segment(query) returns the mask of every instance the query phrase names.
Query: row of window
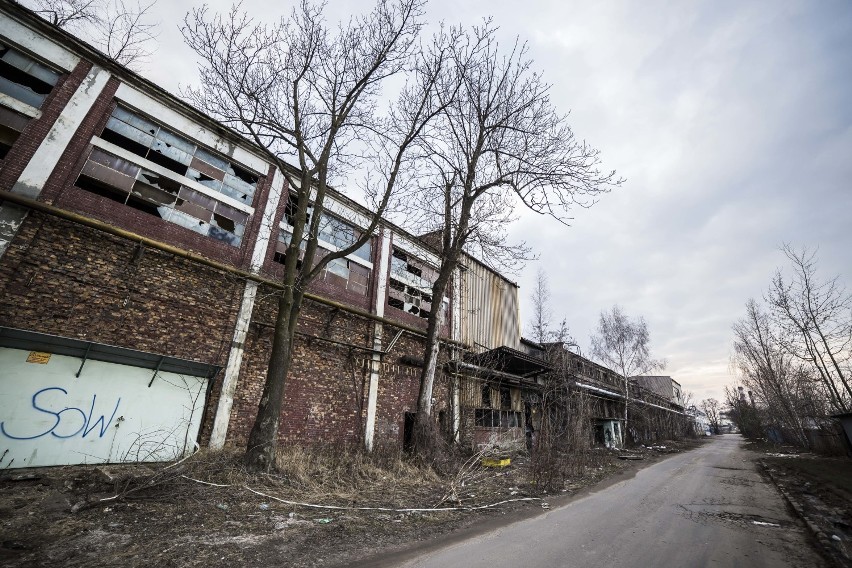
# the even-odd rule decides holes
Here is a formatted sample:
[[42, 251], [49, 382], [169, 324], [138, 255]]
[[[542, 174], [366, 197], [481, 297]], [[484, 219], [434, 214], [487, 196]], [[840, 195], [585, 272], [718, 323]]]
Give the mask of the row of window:
[[212, 191], [226, 196], [248, 206], [252, 204], [258, 180], [258, 176], [228, 159], [219, 153], [208, 150], [135, 113], [117, 105], [102, 133], [101, 138], [140, 157], [144, 158], [184, 177], [191, 180]]
[[251, 210], [250, 206], [259, 177], [219, 154], [196, 145], [143, 117], [117, 105], [100, 136], [93, 139], [93, 147], [75, 184], [80, 188], [236, 247], [240, 246]]
[[[223, 155], [202, 146], [127, 108], [116, 106], [101, 133], [92, 140], [92, 148], [76, 181], [78, 187], [208, 237], [237, 247], [241, 245], [259, 179], [258, 175]], [[0, 92], [32, 108], [33, 117], [62, 75], [58, 72], [0, 41]], [[394, 248], [391, 263], [389, 306], [427, 319], [432, 309], [431, 287], [437, 276], [436, 270]], [[329, 263], [320, 278], [366, 297], [372, 261], [372, 241], [368, 242], [346, 258], [336, 259]], [[348, 247], [362, 235], [357, 227], [324, 212], [319, 223], [318, 237], [321, 255]], [[31, 118], [0, 104], [0, 159], [3, 159]], [[296, 203], [289, 199], [276, 246], [275, 260], [282, 263], [291, 234]], [[312, 206], [306, 214], [309, 224]]]
[[519, 427], [522, 425], [521, 413], [516, 411], [497, 410], [485, 409], [475, 409], [475, 426], [480, 427], [508, 428]]

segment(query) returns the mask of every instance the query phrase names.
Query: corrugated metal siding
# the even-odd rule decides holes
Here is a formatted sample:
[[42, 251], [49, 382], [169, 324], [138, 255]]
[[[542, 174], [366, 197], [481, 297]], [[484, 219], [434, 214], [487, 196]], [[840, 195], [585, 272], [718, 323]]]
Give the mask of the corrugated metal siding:
[[462, 271], [460, 323], [461, 341], [473, 347], [475, 351], [497, 348], [504, 345], [517, 349], [520, 343], [520, 330], [517, 286], [507, 281], [473, 259], [467, 259], [467, 270]]

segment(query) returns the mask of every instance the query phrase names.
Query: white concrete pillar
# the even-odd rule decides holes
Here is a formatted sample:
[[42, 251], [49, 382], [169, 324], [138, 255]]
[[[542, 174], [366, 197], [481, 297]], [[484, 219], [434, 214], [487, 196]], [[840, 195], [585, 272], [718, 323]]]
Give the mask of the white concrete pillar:
[[109, 72], [94, 65], [73, 95], [30, 160], [11, 191], [35, 199], [41, 192], [49, 177], [53, 172], [66, 148], [73, 138], [83, 120], [89, 113], [96, 100], [101, 94], [110, 76]]
[[[391, 252], [391, 238], [389, 229], [383, 228], [379, 237], [379, 260], [378, 265], [374, 267], [377, 284], [377, 289], [375, 298], [374, 313], [380, 317], [384, 316], [385, 301], [387, 293], [389, 267]], [[381, 366], [381, 356], [377, 351], [371, 355], [368, 391], [367, 413], [365, 428], [365, 446], [368, 451], [372, 451], [374, 444], [379, 378], [379, 373]], [[383, 324], [379, 322], [374, 322], [374, 330], [373, 349], [380, 351], [382, 347]]]
[[[258, 285], [255, 281], [248, 281], [245, 286], [223, 378], [221, 391], [211, 433], [209, 445], [211, 449], [221, 449], [225, 444], [235, 392], [237, 388], [246, 339], [255, 303]], [[253, 249], [250, 267], [252, 272], [256, 273], [260, 271], [267, 253], [274, 227], [274, 220], [284, 189], [285, 182], [284, 176], [280, 171], [276, 171], [272, 181], [270, 193], [262, 213], [260, 229]]]
[[[455, 341], [461, 341], [461, 322], [462, 274], [460, 268], [456, 267], [453, 277], [452, 298], [452, 319], [451, 338]], [[455, 374], [452, 383], [452, 422], [453, 434], [452, 438], [454, 443], [458, 443], [460, 439], [461, 413], [460, 402], [460, 378], [458, 374]]]

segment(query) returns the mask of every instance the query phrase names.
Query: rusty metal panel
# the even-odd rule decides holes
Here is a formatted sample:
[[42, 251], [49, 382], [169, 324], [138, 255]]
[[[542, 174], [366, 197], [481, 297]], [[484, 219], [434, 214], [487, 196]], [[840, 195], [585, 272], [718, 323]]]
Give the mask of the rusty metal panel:
[[461, 301], [460, 320], [461, 340], [477, 350], [483, 350], [506, 346], [517, 348], [520, 342], [520, 330], [518, 300], [518, 287], [476, 260], [467, 258], [467, 270], [462, 271], [461, 280]]

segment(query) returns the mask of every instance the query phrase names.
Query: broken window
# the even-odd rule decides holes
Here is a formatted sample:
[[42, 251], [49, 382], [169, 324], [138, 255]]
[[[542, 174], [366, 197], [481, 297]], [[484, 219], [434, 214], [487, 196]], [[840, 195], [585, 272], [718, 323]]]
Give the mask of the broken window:
[[[41, 107], [47, 96], [52, 90], [61, 75], [57, 72], [38, 62], [21, 52], [0, 42], [0, 92], [36, 109]], [[0, 160], [4, 158], [31, 119], [30, 117], [0, 105]]]
[[504, 387], [500, 389], [500, 408], [506, 410], [512, 409], [511, 398], [510, 388]]
[[[317, 238], [320, 246], [327, 250], [337, 251], [348, 247], [355, 243], [363, 234], [355, 226], [324, 211], [319, 222]], [[296, 196], [291, 194], [285, 207], [285, 220], [287, 225], [292, 228], [295, 223], [295, 217], [297, 210]], [[365, 244], [350, 254], [372, 264], [372, 243], [369, 239]], [[305, 231], [308, 232], [314, 207], [309, 205], [306, 215], [305, 226]]]
[[199, 234], [236, 246], [240, 245], [249, 217], [247, 213], [193, 189], [181, 184], [179, 176], [167, 176], [149, 170], [123, 158], [114, 155], [96, 146], [91, 152], [75, 184], [80, 188], [191, 230]]
[[52, 69], [36, 61], [27, 55], [0, 42], [0, 92], [9, 96], [36, 109], [41, 107], [47, 96], [52, 90], [61, 75]]
[[474, 420], [475, 426], [491, 428], [515, 428], [521, 425], [521, 421], [520, 412], [485, 409], [475, 409]]
[[4, 159], [6, 155], [31, 119], [25, 116], [1, 106], [0, 107], [0, 159]]
[[433, 308], [432, 287], [437, 277], [437, 271], [424, 263], [411, 257], [401, 250], [394, 247], [392, 254], [389, 297], [388, 304], [393, 307], [425, 319], [429, 317]]
[[118, 105], [113, 112], [102, 133], [101, 138], [130, 152], [157, 164], [179, 175], [192, 180], [213, 191], [220, 193], [247, 205], [252, 204], [259, 177], [221, 155], [206, 149], [150, 120]]
[[[318, 278], [363, 296], [367, 295], [372, 256], [372, 243], [369, 239], [365, 244], [347, 257], [335, 259], [328, 263]], [[355, 243], [363, 235], [356, 227], [324, 212], [319, 223], [317, 261], [330, 251], [336, 252]], [[296, 209], [295, 196], [291, 194], [285, 207], [285, 219], [281, 224], [273, 260], [281, 264], [285, 262], [287, 249], [292, 237], [292, 226], [295, 221]], [[309, 205], [306, 218], [306, 230], [313, 212], [313, 207]], [[304, 238], [300, 244], [300, 261], [306, 248], [306, 242]]]
[[481, 390], [482, 406], [486, 408], [490, 408], [492, 406], [491, 389], [490, 385], [486, 384], [482, 384]]

